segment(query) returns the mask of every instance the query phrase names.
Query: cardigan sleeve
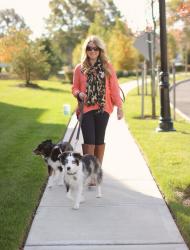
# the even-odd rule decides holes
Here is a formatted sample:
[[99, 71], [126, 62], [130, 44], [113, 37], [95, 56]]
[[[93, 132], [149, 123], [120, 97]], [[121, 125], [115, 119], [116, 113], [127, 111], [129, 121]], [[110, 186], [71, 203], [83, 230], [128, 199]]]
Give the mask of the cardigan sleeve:
[[120, 108], [122, 107], [122, 101], [121, 101], [119, 85], [115, 70], [114, 69], [112, 65], [111, 64], [109, 65], [110, 67], [111, 74], [109, 78], [110, 91], [112, 103], [116, 106]]
[[81, 90], [80, 89], [80, 65], [77, 65], [74, 70], [73, 77], [72, 93], [76, 98], [78, 94]]

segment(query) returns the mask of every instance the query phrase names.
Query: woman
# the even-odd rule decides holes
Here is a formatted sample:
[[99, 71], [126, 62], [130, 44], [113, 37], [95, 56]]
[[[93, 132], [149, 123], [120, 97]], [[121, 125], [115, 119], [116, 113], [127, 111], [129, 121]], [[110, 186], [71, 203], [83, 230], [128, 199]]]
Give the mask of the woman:
[[82, 146], [83, 150], [83, 154], [88, 154], [95, 155], [99, 160], [102, 163], [105, 147], [104, 138], [107, 125], [109, 117], [113, 110], [113, 106], [117, 106], [117, 115], [118, 119], [122, 119], [123, 115], [121, 97], [120, 99], [118, 81], [114, 69], [108, 61], [106, 56], [104, 43], [96, 36], [90, 36], [84, 41], [83, 48], [81, 64], [77, 65], [74, 72], [72, 91], [73, 95], [80, 101], [84, 101], [83, 115], [81, 127], [84, 141], [84, 143]]

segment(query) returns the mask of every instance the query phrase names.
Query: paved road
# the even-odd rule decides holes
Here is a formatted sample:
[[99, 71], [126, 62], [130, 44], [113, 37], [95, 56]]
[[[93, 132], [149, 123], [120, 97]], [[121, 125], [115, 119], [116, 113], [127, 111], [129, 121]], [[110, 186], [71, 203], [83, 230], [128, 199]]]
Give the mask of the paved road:
[[[37, 211], [25, 245], [24, 250], [186, 250], [188, 249], [172, 217], [143, 157], [130, 132], [124, 119], [118, 122], [115, 110], [110, 119], [106, 135], [106, 150], [103, 165], [104, 174], [103, 191], [103, 197], [100, 199], [95, 198], [95, 190], [86, 190], [86, 202], [82, 204], [79, 210], [75, 211], [71, 209], [71, 203], [65, 198], [65, 188], [60, 186], [55, 187], [51, 189], [46, 188], [43, 196]], [[64, 140], [68, 140], [70, 134], [76, 122], [76, 117], [74, 114], [69, 125]], [[129, 83], [124, 90], [126, 92], [135, 85]], [[82, 150], [79, 144], [78, 151]], [[82, 143], [82, 137], [80, 137], [80, 143]]]
[[[190, 79], [189, 81], [185, 81], [180, 83], [181, 84], [177, 84], [176, 89], [176, 109], [180, 111], [182, 116], [190, 121]], [[171, 89], [170, 94], [170, 100], [173, 105], [173, 89]]]

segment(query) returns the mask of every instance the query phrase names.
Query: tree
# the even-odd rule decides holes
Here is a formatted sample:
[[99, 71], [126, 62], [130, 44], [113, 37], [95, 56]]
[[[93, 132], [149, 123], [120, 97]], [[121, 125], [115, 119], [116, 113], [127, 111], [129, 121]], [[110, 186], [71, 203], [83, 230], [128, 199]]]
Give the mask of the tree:
[[151, 41], [150, 45], [149, 43], [150, 52], [149, 57], [149, 61], [151, 69], [151, 94], [152, 112], [152, 118], [155, 119], [156, 117], [156, 78], [155, 80], [156, 74], [155, 70], [156, 68], [156, 24], [155, 7], [155, 0], [151, 0], [151, 8], [152, 20], [153, 26], [152, 33], [148, 34], [149, 38]]
[[84, 42], [84, 40], [83, 40], [78, 44], [77, 45], [74, 49], [73, 51], [72, 58], [73, 65], [76, 65], [80, 62], [81, 58], [82, 46]]
[[21, 79], [25, 80], [25, 86], [28, 87], [33, 86], [30, 81], [33, 79], [41, 79], [47, 77], [48, 73], [49, 73], [50, 67], [48, 63], [47, 62], [48, 56], [46, 53], [42, 52], [44, 48], [43, 47], [39, 47], [37, 44], [33, 43], [28, 43], [28, 46], [27, 46], [18, 52], [20, 53], [15, 54], [14, 59], [12, 64], [13, 70]]
[[[95, 18], [93, 23], [90, 25], [87, 36], [92, 35], [96, 35], [100, 37], [101, 37], [102, 40], [107, 41], [107, 40], [109, 33], [105, 27], [106, 25], [106, 20], [104, 15], [99, 13], [97, 13], [95, 14]], [[84, 42], [84, 39], [82, 39], [80, 43], [77, 44], [73, 51], [72, 56], [72, 61], [74, 65], [75, 65], [80, 62], [81, 56], [82, 46]]]
[[50, 66], [50, 74], [53, 75], [57, 74], [57, 72], [61, 69], [62, 65], [62, 62], [61, 57], [58, 53], [54, 47], [54, 45], [53, 41], [46, 37], [42, 37], [36, 41], [39, 46], [43, 48], [42, 51], [43, 52], [46, 54], [47, 54], [47, 62]]
[[181, 46], [180, 50], [184, 52], [184, 56], [185, 68], [187, 72], [188, 60], [188, 56], [190, 52], [189, 39], [190, 41], [190, 17], [189, 19], [190, 11], [190, 0], [183, 1], [179, 0], [170, 0], [170, 1], [168, 4], [168, 8], [170, 17], [169, 21], [170, 25], [172, 25], [178, 22], [181, 22], [182, 24], [181, 26], [183, 31], [180, 45]]
[[72, 54], [73, 50], [78, 42], [80, 42], [83, 39], [81, 39], [78, 41], [77, 34], [73, 34], [73, 37], [70, 32], [60, 31], [56, 33], [54, 33], [54, 36], [50, 38], [53, 42], [54, 43], [54, 47], [55, 49], [57, 54], [60, 55], [61, 59], [63, 63], [63, 64], [68, 65], [72, 65]]
[[93, 34], [100, 36], [104, 41], [108, 37], [107, 33], [108, 30], [106, 26], [106, 18], [104, 14], [97, 12], [95, 15], [94, 21], [93, 22], [90, 26], [88, 31], [88, 35], [95, 35]]
[[56, 45], [59, 52], [62, 56], [66, 64], [72, 64], [72, 54], [73, 50], [76, 46], [83, 39], [87, 36], [90, 25], [94, 22], [95, 17], [96, 13], [98, 13], [105, 16], [105, 28], [111, 28], [115, 23], [115, 18], [120, 17], [120, 13], [117, 9], [112, 0], [68, 0], [51, 0], [49, 5], [51, 10], [51, 14], [47, 20], [47, 27]]
[[[176, 22], [180, 20], [182, 20], [186, 22], [190, 23], [189, 17], [190, 11], [190, 0], [183, 1], [179, 0], [170, 0], [167, 5], [168, 5], [168, 8], [170, 16], [170, 22], [172, 23]], [[185, 18], [187, 19], [182, 19]]]
[[176, 57], [179, 51], [178, 44], [176, 40], [175, 33], [176, 35], [176, 32], [171, 30], [170, 31], [168, 34], [168, 59], [171, 64], [172, 62]]
[[27, 27], [23, 18], [16, 13], [14, 9], [3, 9], [5, 10], [0, 10], [0, 37], [6, 35], [9, 30], [12, 29], [18, 30], [27, 28]]
[[27, 29], [16, 30], [13, 28], [8, 30], [6, 34], [6, 35], [0, 38], [0, 62], [9, 63], [11, 63], [13, 59], [14, 54], [16, 54], [26, 46], [29, 40], [30, 31]]
[[130, 70], [135, 68], [137, 63], [138, 55], [137, 57], [137, 52], [133, 46], [133, 39], [129, 29], [128, 28], [122, 21], [118, 20], [117, 20], [116, 24], [112, 30], [108, 40], [108, 53], [111, 59], [111, 61], [113, 65], [117, 71], [124, 70]]
[[89, 26], [93, 22], [96, 12], [106, 15], [107, 25], [114, 24], [116, 17], [120, 17], [120, 13], [117, 9], [112, 0], [106, 1], [108, 0], [82, 0], [84, 1], [78, 0], [51, 0], [49, 4], [51, 10], [51, 14], [47, 21], [48, 29], [52, 32], [59, 30], [70, 31], [76, 31], [86, 33], [83, 29], [88, 30]]

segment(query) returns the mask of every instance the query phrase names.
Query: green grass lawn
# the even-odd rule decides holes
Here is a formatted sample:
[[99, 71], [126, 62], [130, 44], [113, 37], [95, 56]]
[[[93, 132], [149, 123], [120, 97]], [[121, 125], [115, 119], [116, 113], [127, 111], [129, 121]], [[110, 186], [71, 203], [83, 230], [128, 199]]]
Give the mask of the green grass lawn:
[[0, 139], [0, 204], [0, 249], [5, 250], [17, 250], [22, 244], [31, 223], [32, 217], [47, 179], [47, 171], [44, 163], [42, 159], [32, 154], [32, 150], [43, 140], [49, 138], [56, 142], [63, 138], [70, 117], [63, 116], [63, 103], [70, 103], [73, 111], [76, 104], [74, 99], [71, 95], [71, 85], [62, 84], [58, 82], [50, 81], [42, 81], [38, 82], [40, 89], [34, 89], [18, 87], [19, 81], [0, 80]]
[[[180, 81], [185, 79], [189, 79], [190, 77], [190, 72], [185, 72], [187, 73], [183, 72], [178, 72], [180, 73], [176, 73], [176, 81]], [[170, 83], [172, 83], [173, 79], [173, 77], [171, 73], [170, 75]]]
[[[177, 72], [176, 75], [176, 81], [180, 81], [185, 79], [189, 79], [190, 77], [190, 72], [184, 73], [186, 72]], [[120, 84], [132, 81], [137, 79], [137, 77], [135, 76], [130, 76], [128, 77], [121, 77], [119, 78], [119, 82]], [[172, 74], [168, 75], [170, 76], [170, 82], [172, 85], [173, 79], [173, 78]], [[150, 75], [149, 76], [148, 74], [147, 79], [150, 79]], [[139, 75], [139, 80], [141, 79], [141, 75]]]
[[[41, 141], [49, 138], [56, 142], [60, 140], [64, 135], [69, 118], [63, 115], [63, 103], [70, 103], [73, 111], [77, 104], [71, 94], [71, 85], [64, 84], [54, 81], [39, 81], [40, 89], [21, 88], [17, 86], [20, 81], [0, 81], [0, 127], [1, 131], [0, 138], [0, 158], [1, 162], [0, 167], [0, 249], [5, 250], [17, 250], [22, 244], [30, 225], [34, 212], [47, 179], [47, 172], [43, 160], [32, 154], [33, 148]], [[144, 154], [150, 168], [165, 198], [173, 213], [186, 241], [190, 244], [190, 207], [183, 205], [183, 199], [176, 195], [185, 190], [188, 196], [188, 188], [190, 181], [190, 170], [188, 162], [190, 157], [189, 146], [190, 124], [178, 118], [174, 125], [177, 131], [169, 133], [156, 133], [155, 130], [158, 126], [158, 120], [154, 120], [150, 119], [150, 96], [145, 96], [145, 113], [147, 119], [140, 119], [140, 96], [136, 95], [136, 89], [128, 95], [125, 105], [126, 117], [130, 129]], [[157, 110], [159, 113], [159, 105], [157, 102]]]
[[118, 79], [120, 84], [132, 81], [137, 79], [136, 76], [130, 76], [128, 77], [121, 77]]
[[[156, 132], [156, 128], [158, 127], [158, 119], [154, 120], [150, 118], [151, 114], [151, 96], [145, 96], [145, 115], [146, 119], [140, 119], [141, 107], [141, 97], [136, 94], [137, 90], [135, 89], [130, 92], [126, 99], [125, 108], [125, 117], [129, 126], [129, 128], [141, 150], [156, 181], [166, 201], [170, 208], [178, 226], [183, 235], [184, 238], [190, 247], [190, 168], [189, 162], [190, 156], [190, 123], [183, 120], [177, 115], [177, 121], [173, 124], [177, 132]], [[157, 97], [157, 115], [159, 112], [159, 97]], [[189, 206], [186, 206], [188, 202]]]

